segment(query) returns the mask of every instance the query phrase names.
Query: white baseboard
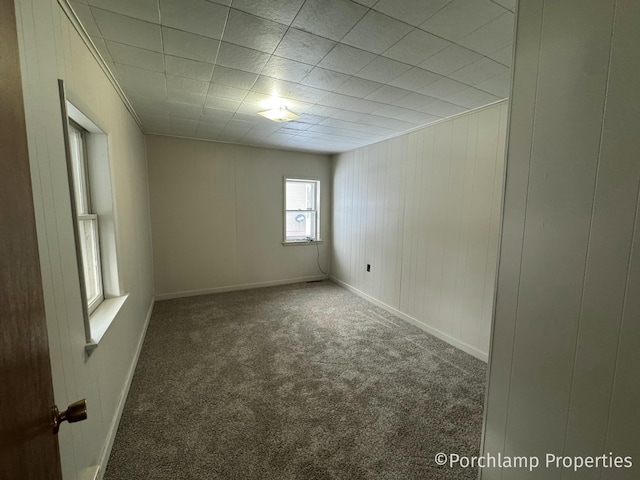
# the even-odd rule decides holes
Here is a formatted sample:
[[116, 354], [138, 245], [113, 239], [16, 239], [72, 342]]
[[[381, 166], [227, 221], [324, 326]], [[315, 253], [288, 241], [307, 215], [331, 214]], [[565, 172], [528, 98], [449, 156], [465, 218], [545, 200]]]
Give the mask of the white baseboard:
[[207, 289], [160, 294], [155, 296], [155, 301], [186, 297], [203, 295], [241, 290], [258, 288], [282, 285], [307, 282], [312, 281], [325, 280], [329, 279], [329, 275], [314, 275], [314, 276], [294, 278], [281, 280], [254, 283], [250, 284], [230, 285], [231, 286], [218, 287]]
[[488, 353], [479, 350], [437, 329], [432, 327], [413, 317], [384, 303], [348, 284], [330, 275], [329, 279], [333, 282], [339, 285], [396, 316], [410, 323], [424, 331], [440, 339], [465, 352], [486, 363], [488, 362]]
[[99, 461], [98, 469], [95, 473], [100, 476], [95, 478], [102, 478], [101, 472], [106, 471], [107, 463], [109, 459], [116, 435], [135, 371], [137, 365], [153, 310], [155, 299], [152, 298], [147, 314], [140, 339], [137, 346], [133, 361], [131, 365], [117, 405], [116, 412], [109, 429], [105, 446]]

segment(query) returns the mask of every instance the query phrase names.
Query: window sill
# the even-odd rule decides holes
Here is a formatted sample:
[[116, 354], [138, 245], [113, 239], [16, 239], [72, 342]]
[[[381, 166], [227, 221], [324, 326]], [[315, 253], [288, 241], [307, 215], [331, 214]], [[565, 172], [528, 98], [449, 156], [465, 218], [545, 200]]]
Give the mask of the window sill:
[[99, 343], [118, 314], [128, 297], [128, 294], [118, 297], [105, 299], [90, 316], [89, 320], [91, 332], [91, 340], [86, 343], [85, 349], [89, 355], [97, 348]]
[[287, 246], [296, 246], [315, 245], [320, 245], [324, 243], [322, 240], [313, 240], [311, 241], [304, 240], [300, 241], [288, 241], [282, 242], [282, 245]]

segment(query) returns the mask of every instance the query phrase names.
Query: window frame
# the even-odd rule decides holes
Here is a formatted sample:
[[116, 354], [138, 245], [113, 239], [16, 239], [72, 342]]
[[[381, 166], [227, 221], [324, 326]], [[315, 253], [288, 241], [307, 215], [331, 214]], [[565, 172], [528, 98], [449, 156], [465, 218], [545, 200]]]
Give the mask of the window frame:
[[[71, 160], [71, 175], [73, 179], [73, 191], [72, 195], [73, 211], [77, 227], [77, 247], [80, 251], [79, 261], [83, 278], [82, 287], [84, 294], [83, 300], [87, 308], [87, 313], [90, 317], [105, 299], [103, 275], [102, 256], [100, 244], [100, 224], [99, 216], [92, 209], [91, 191], [87, 142], [87, 136], [89, 132], [70, 117], [68, 117], [68, 131]], [[79, 224], [88, 222], [91, 226], [93, 240], [94, 255], [97, 259], [93, 273], [96, 280], [95, 289], [99, 293], [92, 298], [88, 298], [87, 272], [89, 268], [84, 259], [89, 255], [83, 249], [84, 242], [80, 237], [80, 232], [85, 230]], [[82, 195], [77, 194], [80, 186]], [[71, 140], [72, 134], [76, 140]]]
[[[283, 245], [299, 245], [322, 244], [321, 229], [321, 179], [312, 177], [284, 176], [283, 181]], [[287, 209], [287, 185], [289, 182], [306, 183], [311, 183], [315, 184], [314, 201], [315, 208], [303, 210], [295, 209]], [[315, 212], [315, 234], [313, 237], [295, 238], [287, 236], [287, 213], [292, 212]]]

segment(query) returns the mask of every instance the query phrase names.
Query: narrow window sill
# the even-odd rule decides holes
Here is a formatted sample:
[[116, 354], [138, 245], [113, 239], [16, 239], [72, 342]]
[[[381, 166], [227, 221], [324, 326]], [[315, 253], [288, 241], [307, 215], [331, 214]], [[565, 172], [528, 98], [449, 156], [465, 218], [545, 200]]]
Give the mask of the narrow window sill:
[[282, 242], [282, 245], [287, 246], [296, 246], [315, 245], [320, 245], [324, 243], [322, 240], [314, 240], [310, 241], [305, 240], [301, 241], [288, 241]]
[[89, 320], [91, 332], [91, 340], [86, 343], [85, 348], [86, 352], [90, 354], [97, 348], [99, 343], [117, 316], [123, 306], [129, 295], [127, 294], [119, 297], [105, 299], [90, 316]]

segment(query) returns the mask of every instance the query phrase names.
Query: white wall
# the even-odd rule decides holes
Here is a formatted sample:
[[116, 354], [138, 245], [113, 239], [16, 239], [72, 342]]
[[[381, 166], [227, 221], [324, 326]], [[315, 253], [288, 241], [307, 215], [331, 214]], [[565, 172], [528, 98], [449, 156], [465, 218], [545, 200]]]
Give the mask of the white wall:
[[[332, 277], [364, 294], [397, 314], [485, 361], [489, 346], [497, 251], [497, 244], [502, 188], [507, 106], [504, 102], [399, 137], [339, 155], [334, 158], [333, 236]], [[371, 272], [366, 272], [366, 264], [371, 264]]]
[[[17, 0], [16, 5], [27, 128], [43, 283], [56, 403], [61, 407], [81, 398], [88, 399], [88, 419], [81, 423], [62, 426], [59, 436], [64, 480], [84, 479], [92, 467], [103, 462], [108, 452], [135, 360], [153, 300], [151, 240], [149, 221], [145, 144], [143, 135], [107, 77], [58, 3], [53, 0]], [[68, 97], [108, 134], [121, 285], [130, 295], [123, 308], [90, 358], [85, 355], [85, 337], [75, 252], [57, 78], [65, 79]]]
[[633, 457], [633, 469], [583, 469], [577, 472], [555, 468], [484, 470], [482, 479], [640, 479], [640, 246], [639, 185], [640, 65], [637, 46], [640, 42], [640, 4], [637, 0], [521, 1], [517, 16], [516, 55], [508, 145], [507, 175], [496, 309], [492, 344], [484, 445], [485, 452], [544, 457], [545, 453], [583, 457], [609, 454]]
[[283, 176], [297, 176], [321, 179], [321, 231], [324, 242], [320, 247], [320, 264], [325, 272], [329, 272], [330, 230], [331, 162], [328, 156], [322, 155], [151, 135], [147, 137], [152, 227], [154, 242], [155, 291], [158, 299], [254, 286], [267, 285], [323, 277], [317, 265], [317, 246], [283, 246]]

